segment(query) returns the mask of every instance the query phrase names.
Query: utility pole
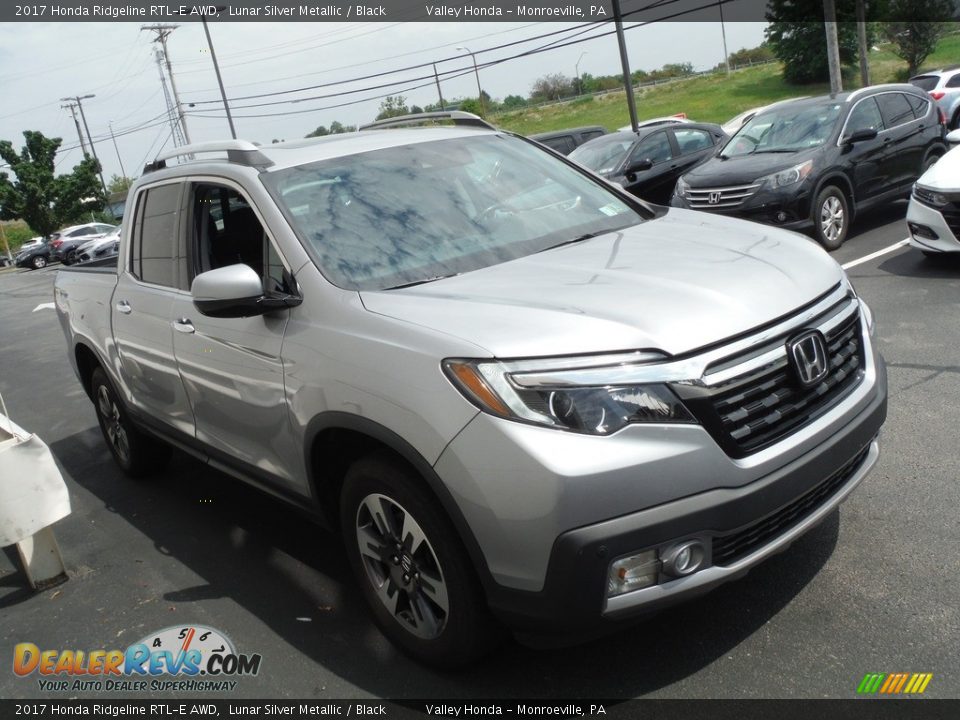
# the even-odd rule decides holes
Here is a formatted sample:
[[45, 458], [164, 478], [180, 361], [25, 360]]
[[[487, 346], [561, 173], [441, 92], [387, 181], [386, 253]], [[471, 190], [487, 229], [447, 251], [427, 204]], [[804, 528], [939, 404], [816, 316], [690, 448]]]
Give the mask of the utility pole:
[[856, 7], [856, 16], [858, 37], [859, 53], [859, 59], [861, 78], [861, 84], [864, 88], [870, 84], [869, 73], [865, 13], [865, 0], [857, 0]]
[[831, 90], [832, 95], [842, 92], [842, 83], [839, 53], [839, 48], [836, 17], [835, 0], [823, 0], [828, 60]]
[[[226, 95], [222, 78], [208, 26], [206, 16], [206, 14], [202, 14], [201, 19], [215, 71], [231, 134], [233, 139], [237, 139], [237, 135], [232, 116]], [[216, 6], [217, 13], [225, 10], [226, 6]]]
[[478, 91], [478, 97], [481, 109], [481, 113], [485, 118], [486, 112], [480, 81], [477, 63], [475, 54], [468, 48], [464, 46], [459, 46], [455, 49], [458, 51], [464, 51], [471, 55], [473, 63]]
[[579, 65], [585, 55], [588, 54], [588, 51], [583, 51], [579, 57], [575, 65], [576, 91], [578, 97], [583, 94], [581, 85], [579, 69]]
[[73, 118], [82, 150], [85, 157], [89, 155], [84, 137], [80, 127], [79, 121], [76, 115], [76, 103], [67, 103], [60, 108], [69, 109]]
[[731, 70], [725, 32], [725, 26], [723, 14], [723, 0], [718, 0], [718, 5], [720, 16], [720, 21], [725, 63], [726, 69], [726, 73], [729, 77]]
[[441, 111], [445, 111], [445, 107], [440, 84], [439, 76], [437, 70], [436, 65], [434, 62], [433, 67], [435, 78], [439, 99]]
[[123, 165], [122, 160], [115, 138], [114, 132], [112, 128], [112, 121], [108, 121], [108, 125], [110, 132], [111, 139], [113, 143], [121, 171], [121, 177], [125, 178], [127, 177]]
[[163, 56], [169, 77], [178, 119], [186, 145], [190, 143], [190, 138], [184, 114], [178, 93], [167, 47], [167, 38], [179, 25], [158, 24], [141, 26], [141, 30], [147, 30], [155, 32], [157, 35], [153, 42], [159, 42], [162, 47]]
[[167, 116], [171, 126], [171, 136], [173, 141], [174, 147], [185, 145], [186, 141], [182, 134], [179, 123], [176, 118], [175, 107], [170, 96], [163, 68], [160, 48], [155, 48], [155, 58], [161, 83], [167, 111]]
[[623, 29], [620, 0], [613, 0], [613, 8], [623, 76], [632, 131], [636, 133], [638, 129], [637, 113], [630, 70]]
[[97, 163], [98, 167], [98, 172], [105, 197], [109, 196], [103, 175], [102, 166], [96, 153], [94, 143], [85, 116], [82, 104], [82, 99], [89, 99], [95, 97], [95, 94], [88, 94], [83, 96], [77, 96], [62, 98], [61, 101], [66, 102], [71, 101], [75, 102], [79, 110], [85, 132], [90, 145], [90, 151]]

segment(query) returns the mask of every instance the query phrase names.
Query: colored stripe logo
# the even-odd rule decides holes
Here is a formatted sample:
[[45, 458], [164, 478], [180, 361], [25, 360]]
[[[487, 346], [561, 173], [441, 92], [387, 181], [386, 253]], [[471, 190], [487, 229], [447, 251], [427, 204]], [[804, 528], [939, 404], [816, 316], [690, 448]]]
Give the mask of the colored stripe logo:
[[923, 694], [933, 677], [932, 673], [867, 673], [857, 688], [857, 694], [883, 694], [887, 695], [902, 694]]

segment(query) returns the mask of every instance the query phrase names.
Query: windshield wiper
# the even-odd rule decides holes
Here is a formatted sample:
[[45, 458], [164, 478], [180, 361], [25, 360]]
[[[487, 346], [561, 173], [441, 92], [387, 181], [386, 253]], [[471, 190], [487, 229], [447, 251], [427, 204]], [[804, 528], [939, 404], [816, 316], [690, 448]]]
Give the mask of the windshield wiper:
[[423, 279], [400, 284], [383, 289], [385, 290], [393, 290], [411, 287], [457, 276], [461, 273], [449, 273], [451, 274], [439, 275], [430, 277]]
[[770, 149], [766, 149], [756, 150], [751, 154], [781, 153], [795, 153], [800, 151], [796, 149], [780, 148], [772, 148]]
[[601, 231], [597, 232], [594, 232], [583, 234], [574, 238], [552, 245], [537, 251], [539, 253], [558, 248], [564, 246], [573, 244], [596, 237], [599, 235], [604, 234], [611, 231]]

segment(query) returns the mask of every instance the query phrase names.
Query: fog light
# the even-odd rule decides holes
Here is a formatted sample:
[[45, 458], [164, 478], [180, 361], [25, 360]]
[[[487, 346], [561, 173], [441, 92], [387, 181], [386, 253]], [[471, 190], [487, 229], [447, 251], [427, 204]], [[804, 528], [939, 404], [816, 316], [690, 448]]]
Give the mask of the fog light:
[[780, 211], [776, 213], [776, 220], [779, 222], [783, 222], [787, 220], [787, 215], [784, 211]]
[[610, 566], [608, 578], [608, 586], [607, 597], [612, 597], [636, 590], [648, 587], [656, 584], [661, 564], [654, 549], [614, 561]]
[[933, 229], [925, 225], [911, 222], [908, 222], [908, 227], [911, 233], [916, 237], [932, 240], [936, 240], [940, 238]]
[[664, 550], [661, 556], [664, 573], [673, 577], [682, 577], [694, 573], [703, 566], [706, 555], [703, 544], [697, 539], [680, 543]]

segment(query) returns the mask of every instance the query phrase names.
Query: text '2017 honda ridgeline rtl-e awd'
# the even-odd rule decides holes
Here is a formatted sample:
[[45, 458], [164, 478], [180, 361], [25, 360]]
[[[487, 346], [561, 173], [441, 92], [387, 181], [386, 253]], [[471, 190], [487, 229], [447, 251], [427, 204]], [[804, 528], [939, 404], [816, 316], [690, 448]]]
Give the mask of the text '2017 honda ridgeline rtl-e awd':
[[[116, 462], [131, 476], [157, 470], [172, 443], [227, 473], [310, 510], [341, 531], [353, 569], [378, 625], [396, 644], [425, 663], [467, 662], [489, 648], [498, 628], [549, 631], [594, 628], [696, 595], [747, 572], [831, 514], [874, 466], [887, 403], [884, 365], [875, 348], [873, 318], [839, 266], [818, 245], [794, 233], [716, 215], [648, 205], [548, 150], [462, 113], [445, 114], [456, 126], [402, 127], [417, 118], [381, 123], [356, 133], [261, 147], [239, 140], [180, 148], [152, 164], [130, 191], [117, 266], [59, 272], [54, 296], [71, 357]], [[166, 168], [164, 159], [190, 153], [197, 158]]]

